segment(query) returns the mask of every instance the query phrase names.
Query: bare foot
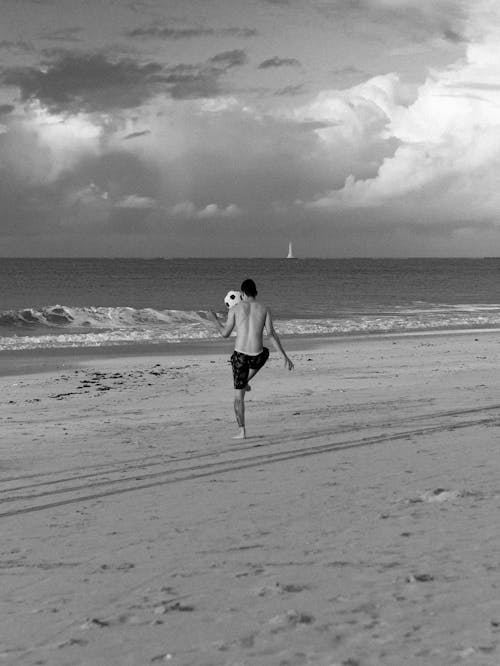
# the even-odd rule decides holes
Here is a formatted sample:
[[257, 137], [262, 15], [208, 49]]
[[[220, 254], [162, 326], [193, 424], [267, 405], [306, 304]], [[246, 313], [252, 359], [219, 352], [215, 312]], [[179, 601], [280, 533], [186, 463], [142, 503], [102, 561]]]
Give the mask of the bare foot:
[[238, 434], [232, 437], [233, 440], [242, 440], [246, 438], [246, 432], [244, 428], [241, 428]]

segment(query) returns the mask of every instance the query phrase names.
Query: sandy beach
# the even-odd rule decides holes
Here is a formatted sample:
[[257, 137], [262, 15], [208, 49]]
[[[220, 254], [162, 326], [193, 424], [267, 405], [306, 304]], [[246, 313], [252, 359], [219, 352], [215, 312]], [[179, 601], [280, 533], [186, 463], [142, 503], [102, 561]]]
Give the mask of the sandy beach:
[[1, 550], [0, 661], [10, 665], [139, 666], [161, 662], [181, 666], [361, 666], [444, 665], [497, 666], [500, 662], [500, 534], [497, 523], [500, 506], [500, 337], [498, 332], [474, 332], [285, 343], [297, 369], [286, 373], [276, 352], [255, 380], [247, 399], [247, 440], [236, 443], [228, 346], [124, 356], [68, 355], [36, 367], [8, 362], [1, 384], [0, 491]]

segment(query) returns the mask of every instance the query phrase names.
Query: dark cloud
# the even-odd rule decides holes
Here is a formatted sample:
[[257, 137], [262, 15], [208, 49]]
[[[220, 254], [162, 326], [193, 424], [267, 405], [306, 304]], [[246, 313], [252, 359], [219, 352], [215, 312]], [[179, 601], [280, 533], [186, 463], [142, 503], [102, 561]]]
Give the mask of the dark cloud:
[[48, 64], [35, 67], [18, 67], [5, 69], [0, 80], [5, 84], [16, 86], [20, 89], [22, 101], [37, 100], [55, 112], [94, 111], [134, 108], [161, 91], [177, 99], [189, 99], [216, 96], [220, 91], [220, 78], [230, 69], [243, 65], [247, 60], [246, 53], [240, 49], [218, 53], [203, 64], [182, 64], [169, 67], [153, 62], [142, 64], [129, 58], [114, 60], [103, 54], [71, 53], [63, 49], [51, 50]]
[[341, 68], [333, 70], [332, 69], [332, 74], [339, 76], [342, 76], [348, 74], [362, 75], [366, 77], [367, 75], [366, 71], [361, 70], [356, 67], [352, 66], [348, 66]]
[[247, 57], [245, 51], [236, 49], [234, 50], [222, 52], [210, 58], [208, 62], [218, 67], [221, 67], [225, 69], [229, 69], [235, 67], [244, 65], [247, 61]]
[[45, 67], [20, 67], [7, 69], [2, 75], [3, 84], [19, 86], [23, 102], [36, 99], [54, 111], [102, 111], [117, 108], [134, 108], [153, 95], [159, 82], [162, 66], [156, 63], [141, 64], [129, 59], [112, 61], [100, 54], [76, 54], [66, 53]]
[[334, 70], [330, 73], [332, 84], [337, 88], [348, 88], [358, 84], [361, 82], [366, 80], [372, 76], [370, 73], [352, 66], [349, 66]]
[[176, 40], [185, 39], [189, 39], [206, 36], [211, 36], [215, 34], [215, 30], [208, 28], [177, 28], [154, 26], [132, 29], [126, 33], [128, 37], [156, 38]]
[[222, 37], [224, 36], [242, 38], [249, 38], [257, 35], [257, 29], [232, 27], [219, 29], [200, 27], [180, 27], [158, 26], [149, 26], [131, 30], [126, 33], [128, 37], [146, 38], [167, 39], [174, 40], [191, 39], [210, 36]]
[[0, 116], [9, 114], [16, 108], [12, 105], [8, 104], [3, 104], [1, 105], [0, 106]]
[[328, 128], [341, 125], [337, 122], [317, 121], [313, 120], [311, 121], [303, 121], [297, 124], [298, 127], [306, 131], [314, 131]]
[[275, 56], [275, 57], [267, 59], [260, 63], [258, 67], [260, 69], [274, 68], [283, 67], [295, 67], [300, 66], [300, 62], [294, 58], [280, 58]]
[[124, 140], [128, 140], [136, 138], [147, 135], [148, 135], [152, 132], [149, 130], [143, 130], [145, 131], [140, 131], [131, 133], [127, 135], [122, 139]]
[[450, 42], [455, 43], [460, 43], [466, 41], [465, 36], [451, 29], [445, 28], [442, 35], [444, 39]]
[[216, 97], [220, 92], [219, 78], [222, 72], [218, 68], [192, 65], [179, 65], [169, 69], [168, 73], [164, 78], [164, 82], [168, 85], [171, 96], [175, 99], [194, 99], [206, 97]]
[[226, 28], [219, 31], [219, 36], [228, 36], [246, 38], [250, 38], [255, 36], [259, 33], [256, 29], [252, 28], [238, 28]]
[[290, 85], [278, 90], [274, 94], [277, 96], [293, 96], [301, 94], [305, 92], [305, 88], [304, 84], [299, 84], [295, 85]]
[[221, 91], [220, 79], [230, 69], [241, 66], [246, 63], [247, 59], [245, 52], [241, 50], [235, 50], [218, 53], [205, 63], [195, 65], [187, 64], [181, 64], [167, 69], [163, 80], [169, 87], [169, 92], [174, 99], [193, 99], [217, 96]]

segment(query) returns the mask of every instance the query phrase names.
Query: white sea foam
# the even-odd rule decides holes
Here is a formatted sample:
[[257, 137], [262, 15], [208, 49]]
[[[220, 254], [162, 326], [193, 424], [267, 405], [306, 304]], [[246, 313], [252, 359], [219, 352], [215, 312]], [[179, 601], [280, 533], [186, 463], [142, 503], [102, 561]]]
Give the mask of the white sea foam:
[[34, 308], [28, 308], [16, 311], [7, 311], [0, 313], [0, 327], [10, 326], [12, 327], [33, 329], [37, 327], [58, 328], [56, 327], [121, 329], [146, 325], [175, 325], [189, 322], [194, 323], [199, 323], [206, 317], [206, 313], [191, 311], [169, 310], [158, 311], [151, 308], [136, 309], [131, 307], [87, 307], [81, 308], [55, 305], [38, 309]]
[[[129, 307], [90, 307], [80, 308], [56, 305], [38, 309], [34, 308], [0, 313], [0, 350], [21, 350], [26, 349], [95, 347], [144, 343], [176, 343], [186, 341], [218, 339], [218, 334], [204, 311], [137, 309]], [[276, 319], [276, 328], [281, 335], [342, 335], [444, 330], [449, 329], [500, 328], [500, 305], [437, 305], [431, 306], [416, 302], [415, 307], [371, 308], [369, 312], [338, 311], [333, 317]]]

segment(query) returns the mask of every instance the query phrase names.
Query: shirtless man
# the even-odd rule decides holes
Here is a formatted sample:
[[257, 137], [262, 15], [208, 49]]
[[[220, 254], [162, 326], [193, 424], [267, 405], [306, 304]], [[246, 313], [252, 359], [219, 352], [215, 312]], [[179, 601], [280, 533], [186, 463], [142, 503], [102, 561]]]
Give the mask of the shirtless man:
[[274, 328], [270, 311], [263, 304], [256, 302], [257, 290], [253, 280], [247, 279], [241, 284], [242, 301], [229, 309], [225, 325], [220, 322], [214, 312], [210, 311], [210, 318], [217, 326], [222, 336], [228, 338], [235, 326], [237, 333], [235, 343], [235, 349], [231, 357], [235, 392], [234, 403], [234, 409], [239, 431], [233, 439], [246, 439], [244, 398], [246, 392], [250, 390], [249, 382], [266, 362], [269, 356], [269, 350], [263, 346], [263, 339], [264, 329], [272, 339], [277, 350], [282, 354], [285, 366], [288, 370], [292, 370], [294, 365], [283, 349], [279, 338]]

